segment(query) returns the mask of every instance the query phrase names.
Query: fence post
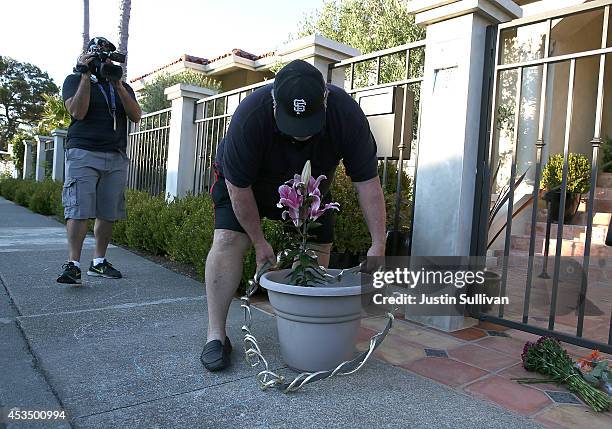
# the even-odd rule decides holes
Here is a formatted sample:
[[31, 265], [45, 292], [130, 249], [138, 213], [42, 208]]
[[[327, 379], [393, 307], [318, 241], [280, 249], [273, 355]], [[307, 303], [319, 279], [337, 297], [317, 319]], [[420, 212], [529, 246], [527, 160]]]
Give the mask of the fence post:
[[35, 172], [35, 180], [40, 181], [44, 180], [45, 176], [46, 150], [45, 152], [45, 141], [44, 137], [40, 136], [36, 136], [37, 150]]
[[[314, 65], [322, 74], [325, 80], [328, 80], [328, 65], [351, 57], [360, 55], [360, 51], [357, 49], [317, 34], [313, 34], [288, 43], [279, 50], [278, 55], [281, 63], [287, 63], [296, 59], [301, 59]], [[340, 68], [333, 70], [330, 82], [331, 83], [342, 88], [344, 85], [344, 68]]]
[[[415, 22], [426, 26], [426, 48], [424, 78], [421, 89], [421, 117], [412, 245], [412, 256], [442, 256], [465, 257], [470, 256], [470, 251], [477, 165], [479, 128], [488, 124], [480, 124], [485, 50], [485, 35], [487, 26], [519, 17], [523, 12], [517, 4], [503, 0], [482, 0], [475, 2], [442, 2], [435, 0], [408, 2], [409, 12], [416, 13]], [[406, 308], [406, 317], [445, 331], [454, 331], [474, 322], [464, 320], [462, 308], [451, 315], [437, 316], [415, 316], [409, 304]]]
[[164, 93], [172, 104], [168, 148], [166, 187], [166, 196], [168, 200], [182, 197], [193, 190], [193, 182], [195, 165], [196, 127], [194, 122], [196, 101], [202, 98], [216, 94], [216, 90], [180, 83], [165, 89]]
[[54, 129], [51, 133], [54, 142], [53, 155], [52, 176], [52, 180], [57, 181], [64, 181], [64, 143], [67, 133], [67, 131], [63, 129]]
[[36, 143], [32, 141], [24, 141], [24, 152], [23, 169], [23, 173], [22, 178], [25, 180], [33, 177], [34, 173], [33, 168], [34, 168], [33, 149], [33, 145]]

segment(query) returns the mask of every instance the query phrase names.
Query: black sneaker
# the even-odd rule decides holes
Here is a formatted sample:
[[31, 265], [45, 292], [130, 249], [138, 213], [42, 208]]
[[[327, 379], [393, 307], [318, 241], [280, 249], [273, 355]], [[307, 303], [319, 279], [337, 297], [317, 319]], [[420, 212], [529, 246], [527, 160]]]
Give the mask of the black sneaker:
[[118, 279], [122, 278], [121, 272], [116, 269], [105, 259], [104, 262], [98, 264], [94, 266], [92, 261], [86, 275], [92, 276], [108, 278], [113, 279]]
[[227, 336], [223, 345], [220, 340], [213, 340], [207, 343], [206, 344], [201, 355], [201, 361], [206, 369], [212, 372], [222, 370], [230, 365], [230, 356], [232, 348], [229, 338]]
[[81, 272], [80, 268], [76, 266], [73, 262], [70, 261], [63, 264], [62, 267], [64, 270], [60, 276], [55, 280], [59, 283], [70, 284], [81, 284]]

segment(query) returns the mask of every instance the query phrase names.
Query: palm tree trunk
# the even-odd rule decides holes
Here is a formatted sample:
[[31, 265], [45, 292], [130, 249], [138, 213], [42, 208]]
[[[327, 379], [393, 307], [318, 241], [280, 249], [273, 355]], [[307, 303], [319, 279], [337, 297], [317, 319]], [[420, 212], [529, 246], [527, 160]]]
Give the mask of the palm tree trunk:
[[123, 72], [123, 80], [125, 81], [127, 78], [127, 61], [128, 59], [127, 54], [128, 50], [129, 24], [131, 9], [131, 0], [121, 0], [120, 5], [120, 16], [119, 31], [119, 44], [118, 51], [126, 54], [126, 61], [122, 64]]
[[89, 0], [83, 0], [83, 33], [82, 35], [83, 39], [83, 43], [82, 52], [86, 52], [88, 47], [89, 39], [90, 41], [89, 30]]

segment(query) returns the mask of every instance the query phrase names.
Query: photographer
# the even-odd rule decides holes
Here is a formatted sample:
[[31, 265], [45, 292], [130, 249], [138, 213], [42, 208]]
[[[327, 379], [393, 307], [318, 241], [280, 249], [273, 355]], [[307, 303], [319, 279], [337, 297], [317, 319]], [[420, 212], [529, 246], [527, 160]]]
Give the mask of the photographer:
[[106, 251], [112, 235], [113, 221], [125, 218], [125, 190], [129, 160], [126, 154], [127, 138], [127, 118], [138, 123], [142, 114], [131, 87], [122, 80], [122, 68], [111, 61], [125, 61], [125, 55], [115, 52], [115, 46], [106, 39], [99, 37], [91, 40], [87, 52], [79, 57], [74, 72], [65, 79], [62, 90], [65, 106], [72, 118], [67, 135], [65, 158], [65, 179], [62, 196], [69, 246], [69, 255], [57, 282], [71, 284], [81, 284], [80, 258], [83, 243], [88, 227], [88, 219], [95, 219], [94, 233], [95, 245], [94, 257], [87, 271], [87, 275], [120, 279], [122, 274], [105, 259]]

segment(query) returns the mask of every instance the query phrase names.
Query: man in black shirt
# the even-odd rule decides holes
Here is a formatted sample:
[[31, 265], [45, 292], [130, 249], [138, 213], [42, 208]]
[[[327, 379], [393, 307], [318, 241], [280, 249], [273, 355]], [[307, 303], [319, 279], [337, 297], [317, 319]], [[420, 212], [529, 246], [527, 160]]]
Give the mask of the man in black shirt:
[[[69, 246], [68, 258], [58, 279], [58, 283], [81, 284], [80, 258], [83, 243], [88, 227], [88, 219], [95, 219], [94, 233], [96, 241], [94, 257], [87, 271], [88, 275], [109, 278], [121, 278], [121, 273], [106, 260], [105, 254], [112, 235], [113, 222], [125, 217], [124, 191], [127, 177], [128, 159], [126, 154], [127, 138], [127, 118], [138, 123], [142, 114], [131, 87], [120, 80], [109, 81], [102, 76], [98, 68], [96, 74], [92, 74], [87, 67], [76, 67], [87, 71], [69, 75], [64, 81], [62, 92], [64, 103], [72, 119], [67, 135], [65, 158], [65, 181], [62, 196]], [[79, 58], [78, 65], [88, 66], [95, 56], [94, 51], [114, 51], [115, 47], [106, 39], [100, 37], [90, 40], [88, 52]]]
[[[323, 202], [331, 201], [329, 190], [338, 163], [341, 159], [354, 185], [372, 238], [372, 245], [368, 251], [368, 256], [383, 256], [385, 240], [385, 205], [377, 170], [376, 145], [371, 134], [367, 119], [355, 101], [343, 90], [332, 85], [326, 85], [322, 75], [315, 67], [298, 59], [283, 67], [276, 76], [274, 84], [261, 87], [240, 103], [232, 118], [227, 134], [218, 147], [216, 162], [217, 179], [211, 191], [215, 207], [215, 228], [213, 244], [206, 261], [205, 278], [209, 319], [207, 339], [201, 358], [205, 367], [211, 371], [221, 370], [229, 365], [230, 342], [226, 335], [225, 326], [229, 305], [241, 278], [244, 256], [252, 243], [255, 249], [258, 267], [268, 261], [274, 264], [276, 260], [273, 249], [263, 236], [260, 217], [280, 219], [282, 210], [277, 207], [279, 186], [301, 171], [306, 161], [310, 159], [314, 178], [323, 173], [327, 178], [320, 186]], [[313, 230], [320, 265], [327, 265], [333, 240], [333, 211], [329, 210], [317, 221], [323, 225]]]

